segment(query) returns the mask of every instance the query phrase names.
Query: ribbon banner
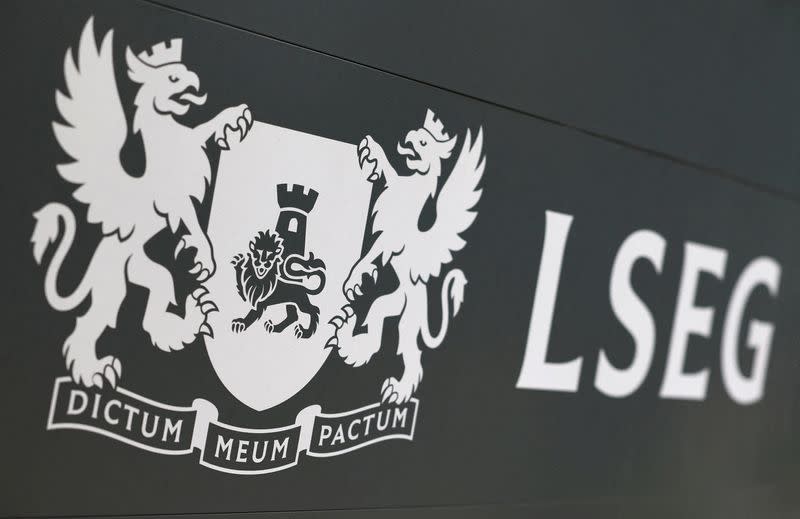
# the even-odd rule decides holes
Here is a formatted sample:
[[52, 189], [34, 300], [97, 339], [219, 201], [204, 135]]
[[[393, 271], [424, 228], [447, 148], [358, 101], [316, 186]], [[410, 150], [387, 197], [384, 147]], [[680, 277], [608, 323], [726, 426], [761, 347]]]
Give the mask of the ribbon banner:
[[74, 383], [70, 377], [59, 377], [55, 381], [47, 426], [47, 430], [64, 429], [83, 430], [107, 436], [144, 450], [169, 455], [185, 455], [199, 449], [201, 465], [227, 473], [249, 475], [270, 473], [290, 468], [298, 464], [301, 451], [312, 457], [326, 457], [340, 455], [376, 443], [393, 439], [413, 440], [419, 402], [414, 398], [401, 405], [385, 405], [378, 403], [336, 414], [325, 414], [319, 405], [308, 406], [299, 412], [294, 424], [272, 429], [254, 429], [238, 427], [218, 421], [218, 411], [212, 403], [202, 399], [195, 399], [190, 407], [171, 406], [151, 400], [119, 387], [114, 391], [83, 387]]

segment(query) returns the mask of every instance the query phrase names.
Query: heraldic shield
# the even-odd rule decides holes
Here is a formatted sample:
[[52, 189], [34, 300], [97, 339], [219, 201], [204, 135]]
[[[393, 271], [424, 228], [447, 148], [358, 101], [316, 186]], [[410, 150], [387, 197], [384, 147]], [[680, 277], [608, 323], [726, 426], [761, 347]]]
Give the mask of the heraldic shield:
[[221, 156], [207, 231], [213, 248], [218, 270], [204, 285], [219, 311], [208, 314], [213, 336], [205, 338], [209, 357], [220, 380], [237, 399], [257, 411], [267, 410], [292, 397], [312, 380], [331, 351], [324, 346], [334, 331], [328, 322], [347, 301], [341, 289], [353, 264], [360, 256], [372, 185], [362, 179], [355, 145], [255, 121], [248, 137]]

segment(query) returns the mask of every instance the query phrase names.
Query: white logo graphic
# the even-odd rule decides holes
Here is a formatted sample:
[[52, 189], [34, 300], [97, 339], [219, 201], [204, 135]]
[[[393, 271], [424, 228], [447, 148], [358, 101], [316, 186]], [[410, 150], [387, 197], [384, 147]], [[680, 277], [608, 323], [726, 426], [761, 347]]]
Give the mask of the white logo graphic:
[[[421, 128], [408, 132], [397, 150], [408, 171], [396, 172], [381, 147], [369, 136], [356, 145], [255, 121], [247, 104], [227, 109], [208, 122], [191, 128], [175, 120], [206, 101], [198, 76], [181, 62], [182, 39], [161, 43], [137, 55], [126, 48], [126, 76], [137, 87], [130, 133], [118, 90], [113, 59], [113, 32], [109, 30], [98, 47], [91, 18], [84, 27], [76, 54], [68, 49], [64, 66], [66, 92], [55, 92], [60, 121], [52, 123], [57, 142], [74, 161], [58, 165], [59, 176], [77, 187], [73, 198], [87, 207], [86, 223], [100, 225], [103, 235], [76, 290], [65, 296], [57, 291], [59, 273], [77, 232], [76, 216], [65, 204], [51, 202], [34, 214], [33, 250], [36, 263], [48, 261], [43, 288], [48, 302], [57, 311], [72, 311], [90, 297], [88, 311], [79, 317], [62, 350], [70, 376], [56, 378], [47, 429], [75, 429], [97, 433], [155, 453], [189, 454], [199, 449], [201, 465], [233, 474], [265, 474], [298, 465], [302, 453], [310, 457], [331, 457], [386, 440], [412, 440], [420, 403], [413, 396], [422, 378], [420, 339], [427, 348], [438, 348], [463, 301], [467, 276], [458, 268], [445, 269], [466, 243], [462, 235], [475, 220], [485, 162], [482, 129], [474, 139], [468, 130], [450, 172], [445, 165], [458, 144], [430, 109]], [[329, 414], [314, 404], [298, 411], [294, 424], [268, 429], [241, 427], [218, 420], [224, 414], [204, 398], [176, 405], [160, 403], [121, 387], [122, 363], [112, 356], [98, 358], [96, 343], [105, 330], [114, 328], [129, 282], [149, 291], [141, 326], [157, 348], [169, 352], [203, 340], [213, 368], [226, 389], [240, 401], [259, 413], [287, 401], [310, 383], [334, 350], [350, 366], [365, 365], [380, 348], [386, 318], [399, 317], [398, 350], [405, 366], [402, 375], [384, 380], [380, 401]], [[179, 302], [171, 271], [146, 254], [145, 245], [172, 232], [175, 258], [192, 257], [190, 294]], [[135, 133], [142, 137], [146, 166], [142, 177], [129, 175], [119, 157], [124, 144]], [[434, 335], [428, 321], [429, 283], [442, 275], [435, 285], [442, 317]], [[436, 219], [425, 231], [418, 227], [425, 203], [435, 203]], [[210, 207], [208, 224], [205, 230], [195, 209]], [[380, 283], [394, 275], [399, 281], [397, 288]], [[220, 161], [213, 172], [210, 157], [218, 152]]]
[[184, 318], [167, 310], [176, 300], [171, 273], [144, 254], [144, 244], [167, 225], [176, 232], [182, 222], [188, 231], [179, 243], [176, 254], [184, 247], [193, 251], [196, 263], [192, 271], [202, 282], [216, 271], [210, 242], [198, 222], [192, 199], [203, 200], [212, 173], [202, 146], [212, 136], [224, 149], [245, 138], [253, 119], [246, 105], [227, 109], [209, 122], [191, 129], [175, 121], [174, 116], [184, 115], [192, 105], [202, 105], [207, 97], [198, 93], [200, 78], [180, 62], [181, 40], [159, 44], [137, 56], [128, 48], [126, 54], [129, 78], [139, 85], [132, 131], [142, 133], [147, 163], [143, 177], [128, 176], [118, 157], [128, 135], [126, 120], [117, 90], [112, 57], [113, 30], [106, 34], [98, 50], [91, 18], [83, 30], [75, 63], [71, 48], [67, 51], [64, 68], [68, 95], [56, 91], [58, 111], [68, 124], [52, 123], [57, 140], [75, 162], [58, 165], [58, 173], [66, 180], [79, 186], [73, 194], [76, 200], [88, 205], [87, 222], [102, 225], [103, 236], [78, 287], [66, 297], [57, 293], [57, 276], [76, 234], [75, 216], [67, 206], [50, 202], [34, 215], [37, 220], [32, 239], [35, 259], [40, 263], [47, 248], [58, 237], [60, 220], [66, 228], [49, 265], [45, 279], [45, 296], [52, 307], [61, 311], [72, 310], [91, 295], [91, 308], [76, 320], [76, 327], [63, 346], [63, 354], [74, 381], [87, 386], [116, 385], [121, 375], [121, 361], [111, 356], [98, 359], [94, 346], [105, 328], [115, 328], [118, 312], [127, 290], [127, 280], [150, 291], [142, 325], [156, 347], [166, 351], [177, 350], [194, 341], [198, 333], [212, 334], [205, 317], [215, 306], [205, 301], [203, 288], [186, 298]]
[[437, 336], [431, 333], [428, 321], [428, 281], [441, 273], [442, 267], [452, 261], [453, 253], [462, 249], [466, 243], [460, 236], [473, 222], [478, 214], [474, 209], [481, 196], [479, 185], [485, 166], [485, 158], [482, 154], [482, 129], [473, 142], [469, 130], [451, 174], [439, 193], [436, 203], [436, 221], [430, 229], [423, 232], [418, 229], [418, 218], [427, 199], [436, 195], [443, 160], [449, 158], [456, 144], [456, 137], [450, 137], [432, 111], [428, 110], [423, 127], [409, 132], [397, 148], [399, 154], [406, 157], [406, 165], [414, 173], [410, 176], [400, 176], [390, 164], [382, 147], [368, 136], [359, 144], [359, 162], [369, 182], [385, 179], [386, 188], [377, 200], [373, 230], [377, 237], [367, 253], [356, 262], [343, 288], [347, 297], [351, 301], [363, 294], [362, 284], [376, 280], [382, 268], [389, 267], [394, 269], [400, 284], [397, 290], [374, 301], [364, 321], [367, 327], [367, 334], [354, 334], [357, 321], [350, 306], [345, 306], [342, 313], [331, 322], [338, 330], [328, 343], [337, 346], [346, 363], [358, 366], [366, 363], [380, 348], [384, 322], [387, 317], [400, 316], [398, 350], [405, 366], [401, 378], [388, 377], [381, 387], [382, 400], [388, 403], [408, 401], [422, 379], [421, 351], [418, 346], [418, 337], [428, 348], [437, 348], [442, 342], [447, 331], [451, 311], [455, 316], [463, 300], [466, 277], [460, 269], [452, 269], [445, 275], [441, 292], [442, 319]]

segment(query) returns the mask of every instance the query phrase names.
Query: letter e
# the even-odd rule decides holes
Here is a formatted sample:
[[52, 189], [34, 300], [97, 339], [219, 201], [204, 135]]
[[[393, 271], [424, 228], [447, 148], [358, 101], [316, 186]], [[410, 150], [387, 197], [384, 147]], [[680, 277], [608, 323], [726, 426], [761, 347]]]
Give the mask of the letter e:
[[690, 336], [694, 334], [706, 338], [710, 335], [714, 314], [713, 308], [695, 306], [695, 298], [701, 272], [706, 272], [721, 280], [724, 276], [727, 254], [725, 250], [696, 243], [687, 242], [684, 249], [685, 253], [664, 378], [660, 392], [661, 398], [668, 398], [694, 400], [702, 400], [706, 397], [709, 369], [705, 368], [696, 373], [684, 373], [685, 360]]

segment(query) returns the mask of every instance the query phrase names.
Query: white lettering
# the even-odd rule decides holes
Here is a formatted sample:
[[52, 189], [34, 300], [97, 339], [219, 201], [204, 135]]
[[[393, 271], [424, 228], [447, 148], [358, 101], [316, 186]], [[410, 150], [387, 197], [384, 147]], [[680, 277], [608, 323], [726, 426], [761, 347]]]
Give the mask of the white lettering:
[[236, 462], [242, 463], [247, 461], [247, 448], [249, 445], [249, 440], [239, 440], [238, 443]]
[[399, 423], [399, 428], [404, 428], [405, 426], [408, 408], [404, 407], [405, 408], [395, 408], [393, 421], [392, 426], [393, 428], [397, 428]]
[[638, 259], [646, 259], [653, 265], [657, 273], [661, 273], [667, 243], [662, 236], [650, 230], [640, 230], [631, 234], [622, 244], [613, 263], [609, 292], [612, 309], [616, 316], [633, 338], [635, 347], [633, 359], [628, 369], [617, 369], [601, 349], [595, 379], [595, 387], [604, 394], [617, 398], [629, 396], [637, 390], [644, 381], [652, 363], [656, 340], [656, 327], [652, 314], [633, 289], [630, 278], [634, 265]]
[[143, 436], [147, 438], [153, 438], [157, 431], [160, 416], [156, 415], [153, 415], [153, 425], [150, 431], [147, 430], [147, 423], [149, 415], [150, 414], [146, 411], [143, 412], [142, 432]]
[[[74, 416], [83, 413], [88, 405], [88, 395], [84, 391], [77, 389], [71, 389], [70, 396], [68, 406], [66, 414]], [[81, 401], [80, 406], [76, 406], [76, 402], [79, 397]]]
[[331, 445], [333, 445], [337, 443], [341, 443], [343, 444], [345, 442], [345, 438], [343, 428], [340, 424], [337, 428], [336, 432], [333, 439], [331, 443]]
[[678, 296], [664, 379], [660, 392], [661, 398], [669, 398], [693, 400], [702, 400], [706, 396], [709, 372], [707, 367], [695, 373], [688, 373], [684, 371], [686, 356], [690, 336], [694, 334], [706, 338], [710, 335], [714, 314], [714, 308], [694, 306], [700, 274], [706, 272], [721, 280], [724, 276], [727, 254], [725, 250], [696, 243], [686, 242], [685, 252]]
[[138, 415], [140, 411], [138, 408], [133, 407], [128, 404], [124, 404], [124, 408], [128, 413], [126, 425], [126, 429], [131, 432], [132, 426], [132, 422], [134, 415]]
[[165, 420], [165, 428], [162, 437], [162, 441], [166, 442], [170, 434], [174, 435], [174, 442], [178, 443], [180, 439], [181, 429], [183, 420], [179, 419], [176, 423], [173, 423], [171, 419], [167, 417]]
[[328, 425], [322, 425], [320, 429], [320, 435], [319, 446], [322, 446], [324, 441], [327, 439], [332, 435], [333, 431], [332, 427]]
[[348, 429], [348, 439], [350, 440], [354, 440], [358, 439], [358, 435], [357, 434], [353, 432], [353, 427], [358, 424], [360, 424], [360, 419], [355, 419], [349, 424]]
[[263, 447], [262, 455], [258, 456], [257, 449], [258, 444], [259, 443], [255, 442], [253, 448], [253, 458], [252, 458], [255, 463], [259, 463], [263, 462], [266, 457], [269, 443], [268, 440], [265, 440], [261, 442]]
[[232, 446], [233, 440], [229, 439], [223, 442], [223, 438], [218, 435], [217, 438], [217, 443], [215, 451], [215, 457], [220, 459], [220, 451], [222, 450], [226, 460], [230, 460], [231, 455], [232, 451]]
[[754, 260], [744, 269], [733, 290], [723, 328], [722, 343], [722, 378], [727, 391], [733, 400], [740, 404], [751, 404], [760, 400], [763, 396], [767, 368], [774, 328], [773, 324], [753, 319], [748, 329], [747, 344], [754, 352], [752, 372], [749, 378], [742, 373], [738, 360], [738, 341], [745, 307], [755, 288], [761, 285], [766, 286], [773, 297], [777, 296], [781, 270], [776, 261], [770, 258], [762, 257]]
[[104, 410], [104, 417], [106, 422], [112, 425], [116, 425], [120, 422], [118, 418], [112, 418], [110, 414], [111, 407], [114, 406], [120, 408], [122, 404], [119, 400], [113, 399], [106, 403]]
[[542, 256], [539, 268], [528, 337], [521, 370], [516, 387], [520, 389], [536, 389], [554, 391], [577, 392], [582, 362], [582, 357], [560, 363], [547, 363], [546, 358], [565, 247], [573, 216], [551, 211], [546, 211], [546, 218], [544, 242]]
[[289, 437], [284, 437], [281, 441], [276, 444], [276, 440], [272, 440], [273, 449], [271, 459], [273, 461], [275, 460], [278, 453], [281, 453], [281, 458], [284, 459], [288, 456], [288, 449]]
[[97, 419], [98, 417], [101, 395], [95, 392], [94, 396], [93, 407], [91, 416], [93, 419]]

